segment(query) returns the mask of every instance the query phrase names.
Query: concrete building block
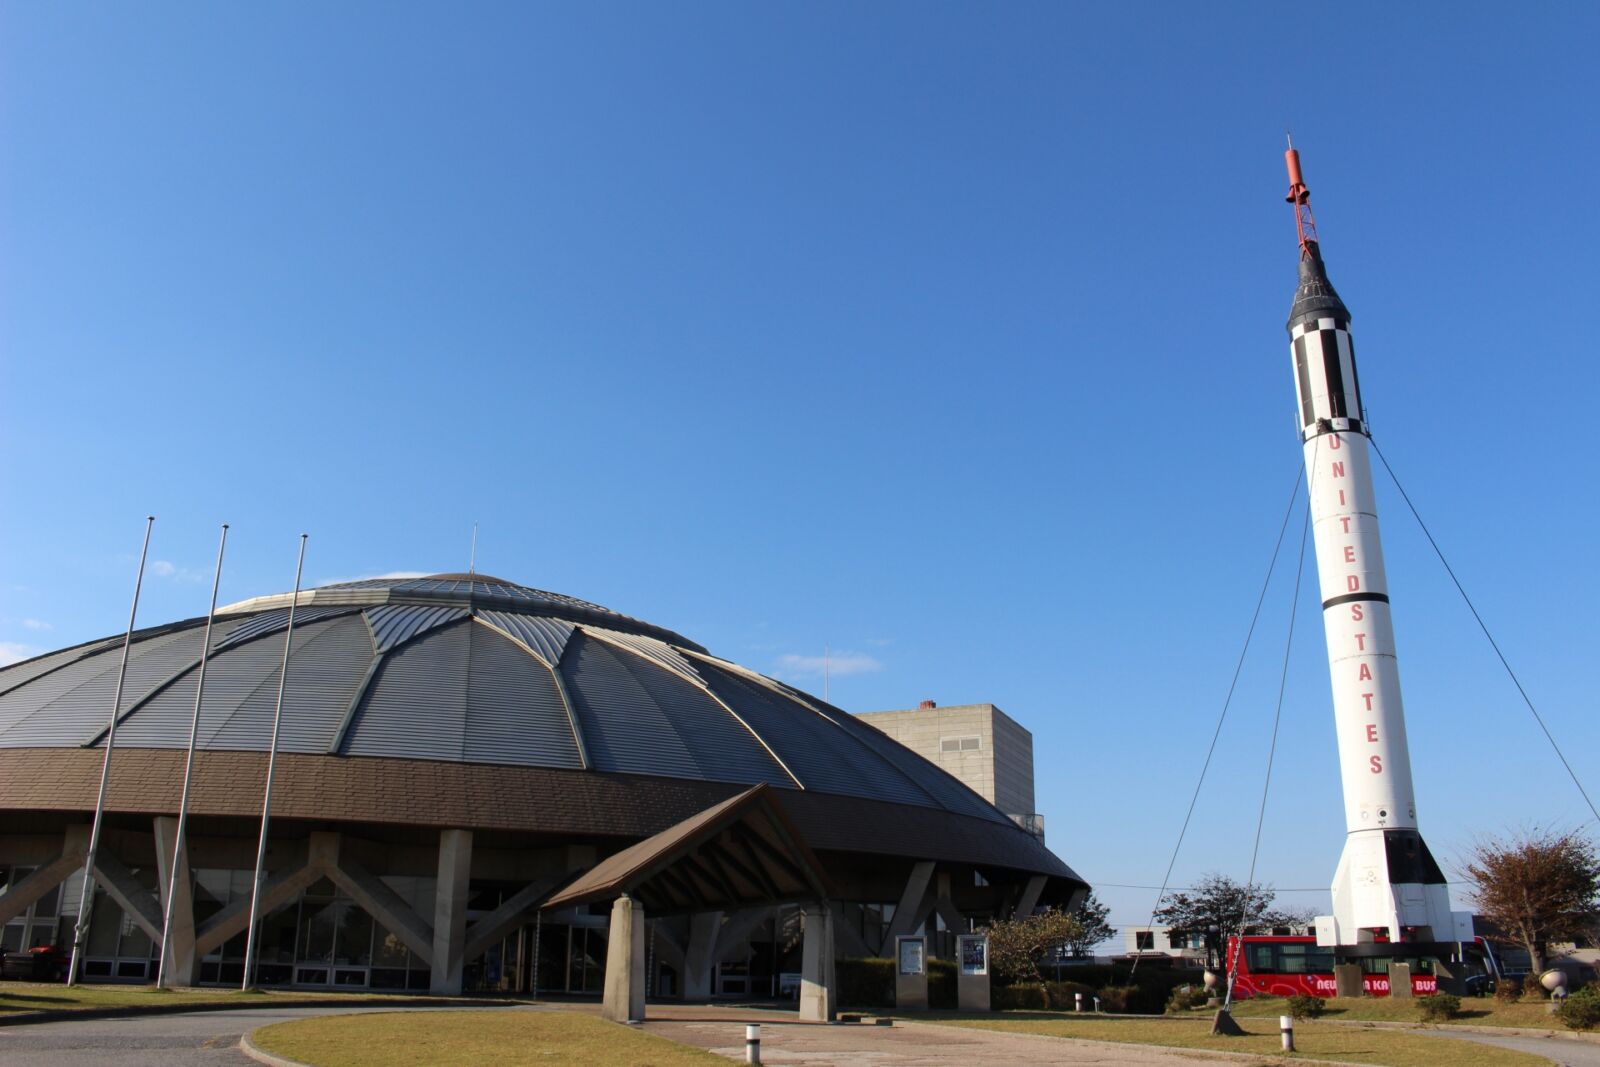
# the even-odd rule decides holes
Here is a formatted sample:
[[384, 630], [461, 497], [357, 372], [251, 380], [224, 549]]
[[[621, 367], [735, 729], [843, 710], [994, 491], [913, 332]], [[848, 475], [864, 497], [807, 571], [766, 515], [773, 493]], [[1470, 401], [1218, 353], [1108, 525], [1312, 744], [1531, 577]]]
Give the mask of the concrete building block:
[[602, 1017], [615, 1022], [628, 1023], [643, 1022], [646, 1013], [645, 992], [646, 967], [645, 952], [645, 918], [643, 908], [632, 898], [624, 894], [615, 901], [611, 913], [608, 939]]
[[[167, 985], [189, 986], [195, 983], [197, 961], [191, 875], [188, 862], [187, 841], [181, 849], [177, 839], [178, 819], [168, 816], [154, 818], [154, 834], [159, 882], [158, 887], [164, 918], [170, 913], [167, 942], [162, 945], [162, 974]], [[173, 893], [169, 908], [165, 897], [170, 887]]]
[[834, 945], [831, 911], [826, 902], [814, 902], [802, 908], [804, 927], [799, 1018], [803, 1022], [826, 1023], [834, 1020], [836, 1014], [835, 991]]
[[462, 989], [462, 973], [466, 940], [467, 907], [472, 848], [472, 831], [459, 829], [447, 829], [440, 832], [434, 915], [431, 944], [432, 951], [430, 990], [434, 995], [459, 995]]

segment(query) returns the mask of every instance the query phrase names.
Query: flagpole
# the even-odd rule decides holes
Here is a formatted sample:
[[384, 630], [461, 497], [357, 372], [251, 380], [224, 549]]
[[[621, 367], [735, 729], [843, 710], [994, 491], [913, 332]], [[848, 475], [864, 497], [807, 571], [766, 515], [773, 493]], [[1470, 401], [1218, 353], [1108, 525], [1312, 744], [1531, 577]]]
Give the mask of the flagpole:
[[207, 618], [198, 670], [196, 695], [189, 739], [180, 804], [165, 902], [159, 965], [156, 985], [158, 989], [166, 988], [165, 982], [170, 953], [170, 934], [176, 885], [184, 854], [184, 832], [201, 708], [221, 571], [229, 524], [222, 524], [209, 612]]
[[301, 586], [304, 557], [308, 535], [301, 534], [294, 589], [289, 610], [279, 684], [277, 693], [265, 783], [261, 828], [253, 880], [242, 991], [250, 991], [254, 986], [253, 976], [256, 960], [260, 893], [264, 877], [264, 865], [267, 846], [273, 778], [294, 628], [296, 610]]
[[81, 952], [89, 926], [95, 890], [94, 867], [102, 825], [109, 770], [132, 636], [134, 628], [154, 516], [147, 516], [147, 520], [128, 625], [123, 644], [121, 659], [114, 695], [90, 840], [85, 860], [83, 886], [73, 938], [73, 945], [67, 982], [69, 986], [76, 985]]

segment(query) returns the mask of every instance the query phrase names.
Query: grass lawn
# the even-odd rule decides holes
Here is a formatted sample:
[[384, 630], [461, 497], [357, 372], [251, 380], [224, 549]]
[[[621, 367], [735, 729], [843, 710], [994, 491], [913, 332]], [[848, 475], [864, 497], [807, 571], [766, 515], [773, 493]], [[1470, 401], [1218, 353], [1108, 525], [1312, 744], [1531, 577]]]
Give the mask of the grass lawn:
[[[1453, 1022], [1477, 1025], [1518, 1027], [1565, 1030], [1565, 1026], [1548, 1012], [1548, 1002], [1542, 999], [1526, 1002], [1504, 1003], [1491, 998], [1462, 998], [1462, 1012]], [[1421, 1018], [1416, 999], [1409, 1000], [1386, 997], [1327, 998], [1324, 1018], [1331, 1020], [1420, 1023]], [[1274, 1017], [1287, 1012], [1285, 999], [1260, 997], [1234, 1002], [1233, 1011], [1235, 1018]]]
[[[70, 988], [63, 983], [39, 983], [0, 981], [0, 1016], [21, 1012], [43, 1010], [84, 1010], [101, 1008], [148, 1007], [179, 1005], [225, 1005], [240, 1008], [292, 1005], [309, 1001], [348, 1000], [354, 1003], [376, 999], [394, 999], [395, 995], [322, 992], [284, 992], [276, 991], [243, 993], [236, 989], [202, 989], [156, 990], [153, 985], [78, 985]], [[450, 1003], [449, 998], [405, 997], [408, 1003]]]
[[[922, 1021], [960, 1026], [1104, 1041], [1149, 1044], [1216, 1051], [1282, 1055], [1276, 1019], [1239, 1019], [1247, 1037], [1211, 1037], [1211, 1019], [1173, 1019], [1119, 1018], [1114, 1016], [1080, 1017], [1050, 1013], [1008, 1012], [985, 1016], [931, 1016]], [[1302, 1021], [1296, 1024], [1297, 1056], [1283, 1056], [1284, 1062], [1298, 1058], [1329, 1059], [1393, 1067], [1434, 1067], [1441, 1063], [1469, 1063], [1477, 1067], [1548, 1067], [1549, 1061], [1539, 1056], [1458, 1040], [1389, 1029], [1320, 1024]]]
[[251, 1038], [262, 1050], [319, 1067], [381, 1067], [413, 1065], [489, 1064], [504, 1067], [538, 1064], [542, 1067], [726, 1067], [730, 1060], [592, 1016], [553, 1011], [515, 1012], [433, 1011], [320, 1017], [275, 1024], [257, 1031]]

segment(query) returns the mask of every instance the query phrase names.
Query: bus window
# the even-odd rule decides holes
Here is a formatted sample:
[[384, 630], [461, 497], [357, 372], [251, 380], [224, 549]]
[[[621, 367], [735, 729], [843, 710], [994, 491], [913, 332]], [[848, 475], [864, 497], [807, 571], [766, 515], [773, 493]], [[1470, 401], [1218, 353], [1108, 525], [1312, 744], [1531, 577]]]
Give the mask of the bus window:
[[1279, 946], [1280, 952], [1280, 973], [1295, 974], [1317, 974], [1332, 973], [1334, 965], [1333, 949], [1305, 943], [1287, 943]]
[[1274, 950], [1277, 946], [1270, 944], [1249, 944], [1248, 949], [1248, 956], [1249, 970], [1254, 973], [1261, 974], [1279, 973]]

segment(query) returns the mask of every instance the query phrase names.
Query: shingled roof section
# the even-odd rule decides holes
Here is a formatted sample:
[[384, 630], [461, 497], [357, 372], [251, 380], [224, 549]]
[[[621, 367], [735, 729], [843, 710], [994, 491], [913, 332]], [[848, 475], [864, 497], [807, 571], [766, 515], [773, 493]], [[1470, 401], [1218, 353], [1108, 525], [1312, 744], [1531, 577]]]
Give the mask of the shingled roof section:
[[544, 908], [558, 908], [610, 900], [626, 893], [640, 900], [648, 912], [656, 915], [770, 905], [798, 899], [822, 899], [830, 895], [823, 867], [777, 802], [771, 786], [763, 784], [745, 790], [603, 860], [546, 901]]

